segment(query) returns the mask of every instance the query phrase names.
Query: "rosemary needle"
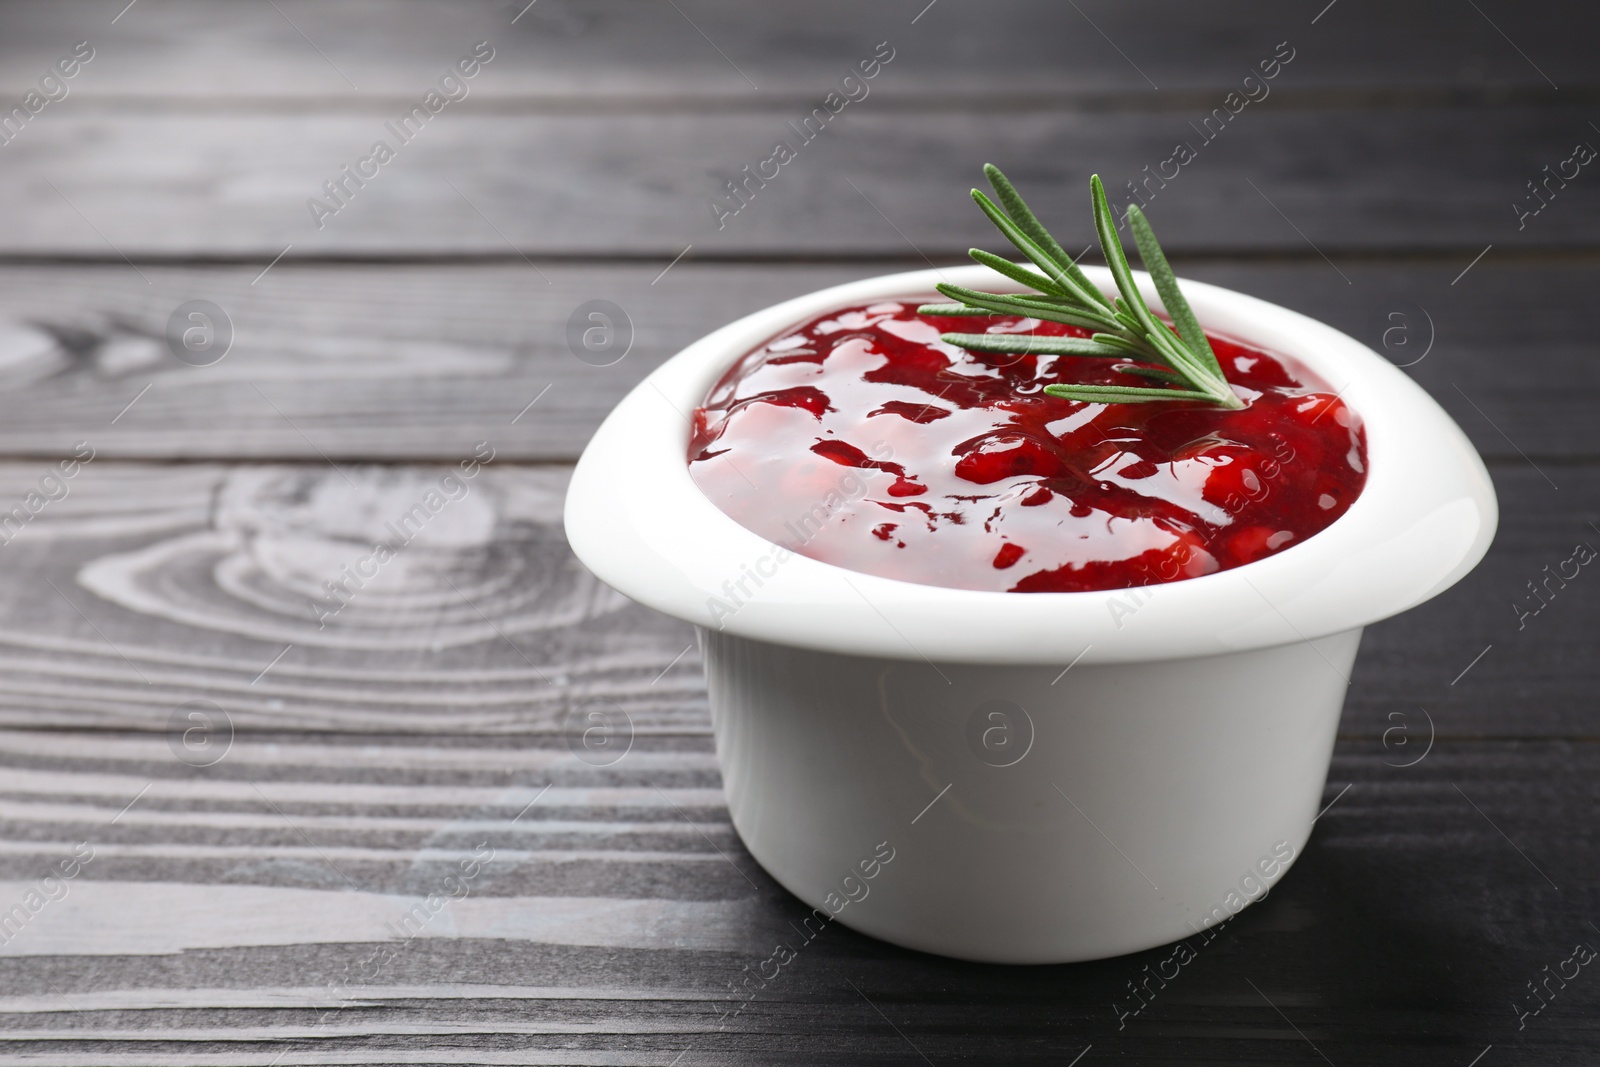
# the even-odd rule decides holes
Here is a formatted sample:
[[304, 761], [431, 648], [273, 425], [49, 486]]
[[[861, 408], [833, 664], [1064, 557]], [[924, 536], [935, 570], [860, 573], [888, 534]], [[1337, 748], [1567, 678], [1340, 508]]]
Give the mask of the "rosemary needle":
[[983, 168], [1000, 203], [974, 188], [971, 197], [1006, 238], [1040, 270], [1036, 271], [980, 249], [970, 249], [972, 259], [1031, 289], [1033, 293], [990, 293], [943, 283], [936, 289], [955, 303], [923, 305], [918, 312], [929, 315], [1015, 315], [1066, 324], [1092, 331], [1089, 337], [1047, 337], [1018, 334], [943, 333], [942, 340], [974, 351], [1119, 359], [1115, 369], [1152, 380], [1152, 387], [1060, 384], [1045, 387], [1049, 395], [1091, 403], [1132, 403], [1185, 400], [1237, 409], [1245, 406], [1232, 390], [1141, 209], [1130, 204], [1125, 215], [1144, 264], [1171, 319], [1172, 328], [1155, 316], [1138, 291], [1098, 174], [1090, 178], [1096, 233], [1120, 295], [1110, 300], [1099, 291], [1034, 214], [1003, 173], [991, 164]]

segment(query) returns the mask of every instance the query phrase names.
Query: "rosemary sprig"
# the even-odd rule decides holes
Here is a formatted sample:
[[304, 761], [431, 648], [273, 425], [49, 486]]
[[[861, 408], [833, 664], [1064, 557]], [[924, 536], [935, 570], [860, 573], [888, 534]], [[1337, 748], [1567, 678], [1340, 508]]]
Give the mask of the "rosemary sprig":
[[1096, 385], [1050, 385], [1043, 390], [1050, 395], [1092, 403], [1130, 403], [1187, 400], [1236, 409], [1245, 406], [1232, 390], [1141, 209], [1130, 204], [1126, 216], [1144, 264], [1174, 325], [1171, 329], [1146, 306], [1133, 279], [1098, 174], [1090, 178], [1094, 216], [1099, 242], [1120, 294], [1114, 300], [1103, 296], [1044, 226], [998, 167], [986, 165], [984, 169], [1000, 203], [973, 188], [972, 198], [996, 226], [1043, 274], [980, 249], [970, 249], [972, 259], [1032, 289], [1033, 293], [990, 293], [942, 283], [936, 289], [957, 303], [923, 305], [918, 312], [929, 315], [1014, 315], [1063, 323], [1092, 331], [1090, 338], [995, 334], [945, 333], [942, 340], [974, 351], [1119, 359], [1114, 369], [1166, 384], [1146, 388]]

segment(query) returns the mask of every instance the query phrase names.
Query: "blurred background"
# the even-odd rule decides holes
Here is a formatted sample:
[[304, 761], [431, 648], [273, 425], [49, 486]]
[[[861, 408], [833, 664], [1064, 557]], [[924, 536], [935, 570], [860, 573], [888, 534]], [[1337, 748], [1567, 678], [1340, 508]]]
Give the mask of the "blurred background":
[[[1596, 1056], [1600, 979], [1527, 989], [1596, 931], [1595, 605], [1578, 545], [1600, 545], [1593, 296], [1600, 281], [1600, 13], [1588, 4], [1445, 0], [1176, 3], [923, 1], [744, 5], [706, 0], [239, 0], [7, 0], [0, 8], [0, 950], [0, 1063], [671, 1063], [835, 1062], [1219, 1062], [1578, 1063]], [[592, 580], [568, 553], [558, 521], [567, 469], [609, 407], [677, 348], [741, 314], [836, 281], [960, 260], [993, 231], [965, 197], [986, 161], [1001, 165], [1071, 250], [1090, 244], [1087, 176], [1145, 206], [1177, 270], [1323, 318], [1404, 367], [1456, 417], [1490, 464], [1504, 512], [1496, 547], [1476, 574], [1425, 608], [1367, 631], [1322, 820], [1300, 869], [1142, 1013], [1117, 1025], [1146, 957], [1017, 972], [920, 957], [835, 929], [752, 1001], [739, 983], [802, 908], [744, 855], [722, 809], [693, 631], [624, 601]], [[352, 579], [391, 520], [434, 491], [447, 501], [372, 582]], [[407, 938], [389, 927], [478, 855], [469, 891]], [[613, 747], [597, 753], [574, 740], [601, 714]], [[65, 888], [33, 910], [26, 894], [51, 870]]]

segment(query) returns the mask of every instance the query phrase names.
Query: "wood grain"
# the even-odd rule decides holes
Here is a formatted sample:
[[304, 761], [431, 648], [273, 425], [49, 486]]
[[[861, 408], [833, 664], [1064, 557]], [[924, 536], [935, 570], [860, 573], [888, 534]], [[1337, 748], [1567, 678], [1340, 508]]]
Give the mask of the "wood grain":
[[[572, 557], [558, 526], [566, 468], [489, 466], [459, 490], [407, 545], [391, 527], [457, 468], [311, 464], [150, 466], [93, 461], [0, 552], [0, 662], [10, 683], [0, 691], [0, 724], [165, 731], [187, 701], [210, 701], [240, 730], [429, 735], [563, 733], [592, 706], [626, 715], [637, 735], [706, 735], [704, 693], [692, 628], [629, 603], [597, 583]], [[1348, 700], [1344, 733], [1402, 763], [1436, 736], [1600, 736], [1584, 664], [1597, 604], [1581, 575], [1536, 613], [1520, 617], [1538, 604], [1528, 592], [1581, 543], [1600, 545], [1586, 506], [1600, 485], [1591, 466], [1552, 467], [1559, 489], [1524, 464], [1495, 469], [1504, 517], [1497, 545], [1475, 574], [1433, 602], [1369, 630]], [[0, 501], [22, 500], [43, 474], [36, 465], [0, 466]], [[396, 546], [395, 558], [379, 567], [362, 563], [377, 541]], [[338, 611], [327, 582], [345, 582], [347, 606]], [[378, 571], [357, 589], [344, 567]]]
[[277, 0], [281, 14], [267, 5], [214, 5], [192, 0], [146, 0], [112, 23], [120, 8], [88, 0], [23, 0], [6, 5], [0, 44], [0, 89], [16, 94], [74, 41], [91, 38], [100, 50], [78, 90], [85, 100], [162, 98], [200, 105], [274, 102], [360, 107], [365, 100], [418, 96], [462, 48], [483, 38], [493, 42], [497, 57], [473, 92], [496, 99], [621, 101], [633, 107], [664, 98], [732, 102], [760, 95], [816, 97], [879, 40], [890, 39], [900, 52], [883, 94], [966, 99], [1031, 93], [1155, 103], [1151, 80], [1165, 93], [1230, 87], [1285, 38], [1297, 48], [1296, 84], [1344, 90], [1369, 88], [1553, 93], [1546, 74], [1567, 94], [1595, 85], [1595, 71], [1585, 44], [1598, 28], [1593, 11], [1572, 5], [1489, 12], [1532, 58], [1523, 58], [1480, 13], [1423, 2], [1365, 4], [1350, 0], [1318, 17], [1323, 5], [1284, 5], [1255, 0], [1164, 6], [1155, 24], [1136, 7], [1097, 0], [1074, 8], [1041, 0], [991, 3], [985, 10], [907, 0], [865, 6], [838, 1], [749, 7], [724, 0], [694, 0], [673, 6], [605, 2], [408, 2]]
[[[32, 591], [6, 586], [0, 652], [10, 682], [0, 694], [0, 721], [15, 725], [131, 725], [163, 730], [177, 707], [192, 699], [216, 702], [237, 728], [498, 733], [553, 730], [591, 706], [613, 709], [642, 733], [704, 729], [703, 689], [691, 629], [681, 624], [626, 625], [619, 616], [645, 614], [593, 580], [569, 554], [558, 524], [564, 470], [485, 469], [463, 480], [458, 468], [286, 467], [266, 468], [130, 467], [91, 463], [0, 551], [0, 569], [38, 579]], [[21, 501], [43, 475], [40, 467], [7, 467], [4, 499]], [[433, 493], [440, 507], [424, 524], [412, 512]], [[394, 558], [374, 564], [374, 543], [392, 547]]]
[[[404, 738], [242, 737], [223, 761], [203, 770], [179, 765], [157, 738], [11, 730], [0, 745], [0, 767], [35, 772], [6, 784], [0, 892], [14, 895], [80, 841], [96, 851], [77, 877], [0, 951], [0, 1056], [14, 1063], [331, 1063], [600, 1064], [880, 1062], [972, 1058], [1059, 1063], [1087, 1047], [1145, 1063], [1276, 1063], [1315, 1059], [1307, 1039], [1337, 1063], [1401, 1054], [1416, 1063], [1465, 1063], [1490, 1042], [1553, 1063], [1590, 1041], [1598, 991], [1576, 982], [1522, 1032], [1508, 1006], [1529, 977], [1589, 939], [1581, 873], [1594, 863], [1595, 839], [1540, 817], [1543, 806], [1594, 807], [1596, 751], [1564, 743], [1446, 742], [1403, 771], [1342, 744], [1326, 791], [1330, 806], [1293, 874], [1211, 941], [1135, 1016], [1126, 987], [1171, 950], [1067, 967], [991, 968], [909, 953], [832, 926], [801, 946], [796, 961], [746, 1003], [729, 988], [785, 938], [806, 909], [767, 879], [728, 831], [704, 739], [672, 756], [682, 767], [656, 796], [663, 753], [648, 745], [601, 772], [532, 737], [486, 744], [481, 737], [445, 737], [423, 748]], [[480, 842], [494, 852], [469, 891], [407, 939], [382, 926], [418, 906]], [[600, 832], [588, 859], [540, 849], [576, 822]], [[647, 840], [604, 833], [621, 815], [655, 828]], [[674, 915], [715, 917], [669, 945]], [[580, 923], [540, 923], [577, 899], [589, 903]], [[125, 921], [93, 934], [115, 897]], [[605, 793], [593, 806], [551, 796]], [[545, 783], [555, 787], [518, 818]], [[1464, 1022], [1438, 1030], [1441, 1012]]]
[[[915, 265], [906, 263], [731, 266], [684, 261], [655, 282], [663, 265], [546, 265], [550, 286], [524, 265], [278, 266], [253, 285], [254, 271], [231, 268], [146, 268], [151, 286], [125, 267], [0, 267], [0, 320], [22, 321], [35, 331], [8, 343], [0, 330], [0, 454], [66, 455], [82, 440], [109, 458], [288, 458], [312, 461], [458, 459], [486, 439], [507, 459], [571, 462], [610, 408], [650, 370], [684, 345], [741, 315], [827, 285]], [[1587, 300], [1600, 278], [1593, 264], [1544, 265], [1495, 260], [1493, 251], [1454, 286], [1455, 261], [1419, 265], [1347, 264], [1342, 269], [1350, 284], [1324, 262], [1247, 264], [1189, 260], [1178, 265], [1188, 275], [1259, 296], [1330, 322], [1402, 365], [1448, 409], [1491, 461], [1593, 456], [1597, 442], [1588, 417], [1600, 399], [1600, 369], [1591, 357]], [[233, 348], [219, 364], [198, 368], [177, 361], [164, 340], [168, 320], [182, 303], [196, 299], [215, 301], [232, 320]], [[566, 324], [581, 303], [607, 299], [621, 306], [631, 321], [632, 347], [615, 366], [592, 366], [573, 356]]]
[[[716, 113], [522, 115], [474, 111], [472, 99], [439, 114], [332, 217], [315, 217], [306, 204], [380, 140], [398, 145], [383, 116], [142, 113], [136, 122], [86, 107], [41, 114], [4, 151], [0, 198], [30, 207], [0, 216], [0, 255], [127, 257], [236, 257], [261, 269], [291, 245], [287, 257], [449, 255], [642, 257], [663, 266], [692, 243], [705, 255], [962, 255], [971, 243], [994, 241], [993, 229], [964, 199], [985, 162], [999, 162], [1068, 241], [1091, 242], [1084, 212], [1091, 169], [1115, 192], [1188, 142], [1198, 153], [1150, 203], [1152, 219], [1169, 250], [1271, 250], [1338, 257], [1358, 248], [1441, 249], [1461, 256], [1459, 270], [1485, 246], [1592, 248], [1600, 239], [1600, 183], [1574, 180], [1520, 230], [1513, 206], [1546, 164], [1554, 168], [1594, 134], [1585, 106], [1295, 111], [1274, 108], [1272, 99], [1242, 112], [1209, 144], [1197, 130], [1210, 109], [1149, 115], [1019, 112], [998, 123], [985, 113], [874, 110], [871, 97], [837, 116], [807, 145], [789, 128], [809, 112], [782, 106], [760, 114]], [[728, 182], [772, 156], [780, 139], [799, 153], [730, 220], [710, 210]]]

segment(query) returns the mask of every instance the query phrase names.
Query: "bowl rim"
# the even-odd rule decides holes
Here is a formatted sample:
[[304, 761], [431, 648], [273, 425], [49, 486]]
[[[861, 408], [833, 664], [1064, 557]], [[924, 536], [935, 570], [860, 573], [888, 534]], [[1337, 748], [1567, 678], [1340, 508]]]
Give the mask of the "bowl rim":
[[[1422, 388], [1368, 346], [1310, 317], [1230, 289], [1185, 279], [1184, 292], [1206, 330], [1287, 356], [1333, 385], [1364, 421], [1369, 471], [1366, 486], [1345, 514], [1314, 536], [1273, 556], [1201, 577], [1123, 590], [1019, 594], [924, 585], [850, 570], [794, 553], [739, 525], [701, 492], [688, 471], [687, 450], [691, 415], [732, 363], [784, 331], [828, 310], [878, 301], [919, 299], [940, 283], [1020, 289], [984, 266], [961, 266], [876, 276], [808, 293], [745, 316], [697, 340], [647, 375], [606, 417], [573, 469], [564, 511], [566, 534], [576, 555], [596, 576], [626, 596], [677, 618], [747, 638], [829, 652], [904, 660], [1024, 664], [1111, 663], [1223, 654], [1310, 640], [1370, 624], [1408, 609], [1453, 585], [1484, 557], [1497, 526], [1497, 502], [1487, 470], [1463, 432]], [[1085, 266], [1087, 275], [1107, 293], [1115, 292], [1109, 270]], [[1159, 300], [1147, 273], [1133, 273], [1148, 303]]]

